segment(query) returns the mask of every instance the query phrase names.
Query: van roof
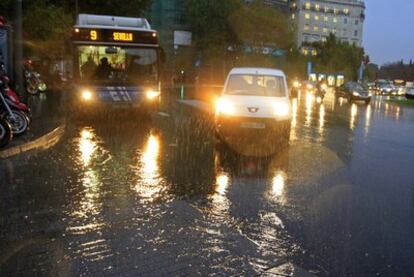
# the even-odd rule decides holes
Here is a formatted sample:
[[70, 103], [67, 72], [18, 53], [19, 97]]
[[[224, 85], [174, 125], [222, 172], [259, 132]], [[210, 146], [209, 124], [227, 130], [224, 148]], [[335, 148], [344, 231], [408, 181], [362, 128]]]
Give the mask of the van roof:
[[241, 67], [237, 68], [233, 68], [230, 72], [229, 74], [239, 74], [266, 75], [271, 75], [276, 76], [285, 77], [285, 76], [284, 72], [278, 69], [266, 68], [245, 67], [244, 67]]

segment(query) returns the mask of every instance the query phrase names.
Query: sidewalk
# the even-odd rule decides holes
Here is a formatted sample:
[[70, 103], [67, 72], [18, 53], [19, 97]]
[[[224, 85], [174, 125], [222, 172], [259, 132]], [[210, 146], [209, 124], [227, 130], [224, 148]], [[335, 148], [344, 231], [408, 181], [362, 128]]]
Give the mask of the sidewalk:
[[59, 141], [64, 132], [65, 126], [65, 118], [63, 105], [62, 105], [60, 100], [61, 96], [61, 92], [48, 92], [35, 96], [29, 96], [28, 103], [32, 111], [32, 122], [27, 133], [18, 137], [14, 137], [12, 142], [6, 147], [0, 150], [0, 159], [8, 158], [34, 149], [51, 147]]

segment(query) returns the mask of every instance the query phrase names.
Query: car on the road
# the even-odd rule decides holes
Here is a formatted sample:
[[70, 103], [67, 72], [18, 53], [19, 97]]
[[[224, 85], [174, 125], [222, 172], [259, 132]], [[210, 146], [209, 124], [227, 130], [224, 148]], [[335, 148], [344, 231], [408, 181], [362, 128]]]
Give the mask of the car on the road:
[[409, 88], [405, 94], [406, 98], [409, 99], [414, 99], [414, 87], [410, 87], [412, 88]]
[[390, 84], [386, 84], [384, 85], [383, 85], [379, 87], [379, 91], [378, 91], [380, 95], [395, 95], [397, 91], [396, 87], [394, 85]]
[[260, 139], [265, 143], [272, 143], [275, 139], [283, 143], [289, 141], [290, 130], [291, 112], [288, 88], [285, 75], [281, 70], [265, 68], [234, 68], [230, 72], [225, 83], [222, 93], [216, 103], [215, 120], [215, 129], [217, 137], [222, 141], [227, 142], [235, 138], [243, 140], [249, 144], [260, 144]]
[[340, 97], [345, 98], [350, 102], [357, 101], [363, 101], [367, 104], [369, 104], [372, 98], [372, 96], [368, 89], [364, 87], [359, 83], [355, 82], [348, 82], [336, 89], [335, 94], [336, 97]]

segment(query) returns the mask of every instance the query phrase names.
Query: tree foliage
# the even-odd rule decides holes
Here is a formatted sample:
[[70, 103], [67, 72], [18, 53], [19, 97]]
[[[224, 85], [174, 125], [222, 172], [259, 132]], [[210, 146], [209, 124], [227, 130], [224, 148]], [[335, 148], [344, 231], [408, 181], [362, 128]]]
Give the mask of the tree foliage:
[[261, 1], [255, 1], [250, 4], [245, 4], [245, 1], [237, 0], [216, 1], [194, 0], [185, 0], [185, 11], [193, 31], [196, 43], [199, 49], [204, 50], [218, 49], [218, 52], [223, 52], [228, 45], [241, 46], [246, 44], [258, 46], [271, 45], [286, 48], [292, 44], [293, 36], [289, 31], [286, 17], [277, 9], [267, 6]]
[[230, 25], [229, 18], [232, 13], [240, 8], [242, 4], [240, 0], [213, 1], [197, 0], [185, 0], [184, 2], [186, 14], [194, 36], [197, 46], [200, 50], [219, 49], [220, 52], [226, 44], [232, 44], [235, 42], [236, 38]]
[[229, 18], [229, 22], [232, 31], [237, 38], [240, 44], [261, 45], [271, 45], [287, 49], [292, 46], [293, 38], [293, 33], [289, 31], [287, 19], [281, 11], [275, 8], [270, 8], [262, 3], [264, 1], [255, 1], [249, 5], [243, 5], [237, 10], [232, 13]]
[[311, 45], [316, 48], [318, 52], [318, 56], [313, 59], [317, 70], [321, 72], [341, 72], [345, 74], [348, 78], [354, 80], [358, 79], [358, 70], [364, 58], [364, 49], [348, 43], [340, 41], [335, 35], [331, 34], [327, 39], [326, 42], [316, 42]]

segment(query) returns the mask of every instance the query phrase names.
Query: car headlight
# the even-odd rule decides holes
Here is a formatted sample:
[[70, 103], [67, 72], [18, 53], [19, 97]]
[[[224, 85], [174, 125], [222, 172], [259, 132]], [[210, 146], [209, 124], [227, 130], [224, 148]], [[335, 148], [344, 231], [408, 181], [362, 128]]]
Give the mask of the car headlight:
[[92, 100], [93, 98], [93, 93], [89, 90], [83, 90], [81, 93], [82, 100], [86, 101], [87, 102]]
[[223, 98], [219, 98], [216, 104], [216, 113], [219, 114], [234, 115], [235, 113], [235, 108], [233, 104], [228, 100]]
[[152, 100], [160, 96], [160, 92], [155, 90], [150, 90], [146, 92], [146, 97], [151, 100]]
[[357, 92], [353, 92], [353, 96], [359, 96], [361, 95]]
[[278, 103], [274, 103], [274, 112], [275, 116], [280, 117], [285, 117], [289, 115], [290, 109], [289, 104], [284, 102], [276, 102]]

